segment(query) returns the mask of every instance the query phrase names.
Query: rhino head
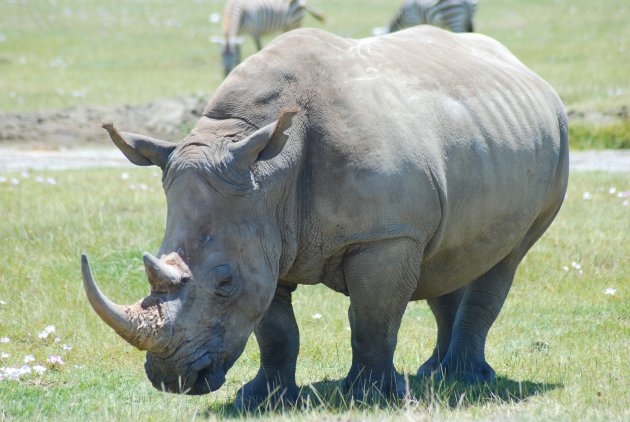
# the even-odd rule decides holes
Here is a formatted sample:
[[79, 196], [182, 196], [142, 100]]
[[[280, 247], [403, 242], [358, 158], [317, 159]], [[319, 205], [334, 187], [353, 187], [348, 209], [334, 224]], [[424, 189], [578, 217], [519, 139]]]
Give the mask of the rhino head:
[[265, 199], [252, 172], [257, 162], [271, 159], [281, 151], [288, 138], [287, 131], [297, 110], [283, 110], [277, 121], [236, 142], [229, 139], [212, 137], [208, 132], [196, 131], [178, 145], [130, 133], [120, 133], [110, 124], [104, 125], [113, 141], [132, 163], [139, 165], [157, 165], [163, 169], [163, 182], [168, 208], [165, 234], [157, 257], [144, 253], [144, 263], [151, 294], [131, 306], [116, 305], [101, 293], [94, 280], [86, 255], [82, 257], [83, 284], [89, 301], [96, 313], [125, 340], [135, 347], [147, 351], [145, 370], [154, 387], [165, 391], [190, 394], [203, 394], [216, 390], [224, 383], [226, 373], [243, 351], [248, 338], [272, 301], [277, 284], [282, 250], [282, 237], [277, 214], [278, 206]]

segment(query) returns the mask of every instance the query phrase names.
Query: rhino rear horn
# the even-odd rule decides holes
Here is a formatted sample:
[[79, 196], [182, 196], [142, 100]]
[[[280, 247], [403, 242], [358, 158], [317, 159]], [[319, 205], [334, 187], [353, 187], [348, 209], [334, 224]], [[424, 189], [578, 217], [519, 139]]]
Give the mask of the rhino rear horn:
[[161, 260], [146, 252], [143, 255], [145, 269], [153, 293], [169, 293], [175, 291], [190, 279], [191, 274], [188, 268], [177, 254], [171, 254], [165, 257]]
[[127, 158], [134, 164], [141, 166], [155, 165], [160, 167], [163, 171], [170, 155], [177, 146], [173, 143], [152, 138], [147, 136], [125, 132], [119, 132], [112, 123], [106, 123], [101, 126], [109, 133], [110, 137], [114, 143]]

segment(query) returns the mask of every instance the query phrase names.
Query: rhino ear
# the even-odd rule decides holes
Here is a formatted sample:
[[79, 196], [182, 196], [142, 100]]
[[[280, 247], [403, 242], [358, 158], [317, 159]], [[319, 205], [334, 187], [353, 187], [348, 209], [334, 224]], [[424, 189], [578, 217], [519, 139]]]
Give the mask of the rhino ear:
[[175, 148], [175, 144], [141, 135], [124, 132], [120, 133], [111, 123], [105, 123], [102, 127], [107, 130], [113, 142], [132, 163], [141, 166], [156, 165], [163, 169], [165, 168], [168, 158]]
[[280, 113], [278, 120], [258, 130], [244, 139], [235, 143], [230, 144], [229, 148], [235, 160], [243, 170], [248, 169], [252, 164], [258, 160], [268, 160], [278, 155], [285, 145], [289, 137], [285, 132], [292, 126], [292, 118], [301, 110], [298, 108], [291, 109], [283, 109]]

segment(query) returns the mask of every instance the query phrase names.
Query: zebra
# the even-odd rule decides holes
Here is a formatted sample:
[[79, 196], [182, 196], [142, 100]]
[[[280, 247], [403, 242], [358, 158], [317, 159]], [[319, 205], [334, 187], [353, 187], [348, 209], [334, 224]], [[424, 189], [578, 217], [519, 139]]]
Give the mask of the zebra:
[[318, 12], [306, 6], [306, 0], [228, 0], [224, 12], [223, 30], [224, 38], [216, 41], [222, 44], [222, 59], [226, 77], [240, 61], [240, 47], [241, 41], [237, 38], [238, 34], [246, 33], [253, 37], [259, 51], [262, 47], [260, 36], [274, 32], [283, 32], [300, 27], [305, 12], [309, 12], [312, 16], [321, 22], [325, 21], [324, 16]]
[[408, 27], [423, 24], [428, 24], [448, 29], [454, 32], [473, 32], [473, 18], [477, 5], [477, 0], [406, 0], [396, 16], [390, 24], [387, 32], [393, 32]]

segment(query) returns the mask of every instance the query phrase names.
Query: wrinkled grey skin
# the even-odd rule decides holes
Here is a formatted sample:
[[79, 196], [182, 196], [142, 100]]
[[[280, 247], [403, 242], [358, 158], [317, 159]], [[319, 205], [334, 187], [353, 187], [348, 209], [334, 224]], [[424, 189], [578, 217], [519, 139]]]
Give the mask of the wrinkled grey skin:
[[[122, 313], [136, 315], [134, 324], [114, 327], [126, 340], [148, 351], [145, 371], [156, 388], [200, 395], [219, 388], [253, 330], [261, 350], [261, 365], [257, 376], [239, 391], [237, 401], [249, 406], [260, 403], [273, 388], [290, 401], [296, 398], [295, 370], [300, 338], [290, 299], [295, 286], [321, 283], [350, 297], [353, 359], [344, 386], [358, 398], [371, 385], [385, 395], [402, 396], [406, 389], [392, 362], [399, 326], [408, 301], [426, 299], [437, 320], [438, 334], [434, 354], [419, 368], [419, 375], [439, 374], [467, 381], [494, 381], [495, 373], [484, 357], [486, 335], [501, 309], [520, 261], [553, 220], [563, 202], [568, 176], [567, 122], [564, 107], [555, 92], [496, 41], [478, 34], [455, 34], [427, 26], [362, 40], [345, 39], [319, 30], [299, 30], [283, 35], [235, 69], [215, 93], [193, 132], [178, 145], [131, 134], [119, 134], [108, 125], [113, 140], [135, 164], [161, 166], [168, 207], [166, 230], [160, 251], [162, 267], [145, 256], [153, 294]], [[84, 279], [93, 304], [89, 271], [85, 258]]]

